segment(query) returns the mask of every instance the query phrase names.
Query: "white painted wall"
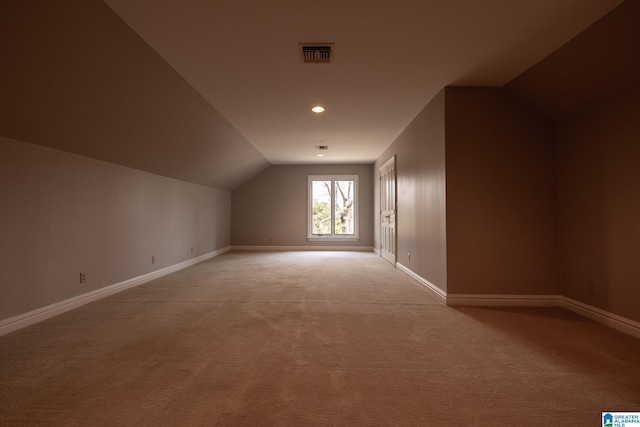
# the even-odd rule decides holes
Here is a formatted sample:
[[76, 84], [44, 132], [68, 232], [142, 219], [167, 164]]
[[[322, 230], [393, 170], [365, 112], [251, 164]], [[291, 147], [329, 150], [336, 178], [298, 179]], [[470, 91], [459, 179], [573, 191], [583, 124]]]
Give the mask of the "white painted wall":
[[[11, 317], [161, 269], [230, 245], [230, 192], [185, 182], [49, 148], [0, 137], [0, 320]], [[79, 284], [79, 272], [87, 273], [86, 283]], [[150, 262], [153, 255], [156, 259], [155, 265]]]

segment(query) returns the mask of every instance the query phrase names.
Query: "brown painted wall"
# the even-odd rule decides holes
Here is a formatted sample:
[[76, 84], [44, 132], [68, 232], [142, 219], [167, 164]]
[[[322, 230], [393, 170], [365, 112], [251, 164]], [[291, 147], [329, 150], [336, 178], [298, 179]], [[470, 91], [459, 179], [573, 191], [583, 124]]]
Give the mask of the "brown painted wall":
[[[556, 261], [555, 150], [551, 123], [535, 113], [519, 105], [497, 88], [451, 88], [439, 93], [376, 162], [374, 171], [392, 156], [396, 155], [398, 189], [398, 262], [402, 264], [449, 294], [557, 294]], [[379, 217], [375, 225], [377, 245], [379, 241]], [[376, 213], [379, 208], [379, 189], [376, 185]]]
[[[373, 246], [373, 202], [372, 165], [367, 164], [359, 165], [289, 165], [271, 166], [232, 192], [231, 197], [232, 214], [231, 227], [232, 245], [239, 246]], [[308, 175], [320, 175], [322, 174], [353, 174], [359, 176], [359, 197], [358, 216], [360, 223], [360, 242], [306, 242], [307, 231]]]
[[[433, 98], [423, 110], [380, 157], [374, 166], [376, 207], [375, 238], [376, 246], [379, 246], [380, 227], [379, 208], [379, 191], [378, 170], [392, 155], [396, 154], [397, 184], [397, 228], [398, 262], [405, 266], [444, 291], [448, 289], [446, 250], [446, 204], [445, 181], [445, 94], [444, 89]], [[411, 254], [410, 262], [407, 255]]]
[[[636, 84], [635, 88], [580, 116], [558, 127], [558, 150], [559, 178], [558, 182], [559, 218], [560, 280], [562, 295], [640, 322], [640, 261], [640, 85]], [[595, 294], [592, 293], [591, 285], [595, 285]]]
[[628, 0], [563, 46], [506, 85], [505, 89], [532, 107], [555, 120], [557, 148], [558, 266], [559, 292], [563, 295], [589, 305], [638, 321], [640, 312], [633, 304], [640, 300], [640, 268], [636, 258], [640, 250], [640, 232], [638, 219], [640, 215], [640, 169], [636, 166], [640, 155], [640, 91], [639, 87], [640, 63], [640, 2]]
[[499, 88], [450, 87], [446, 89], [447, 244], [448, 292], [452, 294], [557, 294], [556, 273], [556, 211], [555, 188], [555, 150], [551, 123], [540, 116], [514, 102]]
[[[228, 192], [160, 176], [45, 147], [0, 137], [0, 255], [0, 320], [33, 310], [158, 270], [228, 246], [230, 242], [230, 196]], [[79, 272], [87, 273], [86, 283], [79, 284]], [[151, 264], [151, 256], [156, 256], [156, 264]]]

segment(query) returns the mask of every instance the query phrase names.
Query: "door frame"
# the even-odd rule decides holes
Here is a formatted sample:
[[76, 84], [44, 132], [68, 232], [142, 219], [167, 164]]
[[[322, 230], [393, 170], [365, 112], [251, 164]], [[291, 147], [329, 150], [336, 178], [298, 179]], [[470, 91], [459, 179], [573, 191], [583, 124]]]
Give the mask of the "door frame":
[[[378, 173], [380, 186], [379, 190], [380, 194], [380, 204], [379, 208], [380, 222], [380, 256], [388, 261], [395, 266], [397, 261], [397, 185], [396, 158], [395, 154], [379, 168]], [[384, 228], [386, 217], [390, 217], [389, 223], [392, 223], [392, 235], [387, 243], [390, 243], [392, 251], [386, 251], [383, 246], [387, 239], [386, 235], [387, 231]], [[392, 183], [382, 182], [389, 177], [389, 169], [392, 173]], [[383, 209], [383, 207], [392, 207], [392, 209]]]

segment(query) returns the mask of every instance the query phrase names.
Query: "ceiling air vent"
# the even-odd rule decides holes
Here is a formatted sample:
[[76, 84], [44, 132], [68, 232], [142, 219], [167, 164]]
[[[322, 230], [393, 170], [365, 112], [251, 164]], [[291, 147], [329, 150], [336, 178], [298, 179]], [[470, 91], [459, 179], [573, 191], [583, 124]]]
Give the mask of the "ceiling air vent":
[[300, 52], [302, 59], [303, 63], [330, 63], [332, 59], [332, 55], [333, 43], [300, 43]]
[[325, 145], [318, 145], [317, 144], [316, 149], [320, 151], [325, 151], [329, 149], [329, 146]]

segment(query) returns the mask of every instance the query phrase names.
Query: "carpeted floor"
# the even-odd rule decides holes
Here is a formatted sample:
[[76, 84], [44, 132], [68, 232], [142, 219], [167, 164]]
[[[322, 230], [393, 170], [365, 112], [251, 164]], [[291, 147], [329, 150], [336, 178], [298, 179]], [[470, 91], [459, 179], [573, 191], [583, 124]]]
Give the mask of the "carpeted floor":
[[510, 426], [598, 426], [602, 411], [640, 411], [640, 341], [560, 309], [521, 309], [453, 308], [442, 305], [430, 293], [374, 254], [351, 252], [288, 252], [266, 253], [232, 252], [0, 338], [0, 425], [107, 426], [447, 426], [451, 425]]

